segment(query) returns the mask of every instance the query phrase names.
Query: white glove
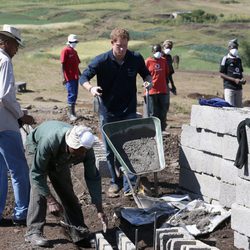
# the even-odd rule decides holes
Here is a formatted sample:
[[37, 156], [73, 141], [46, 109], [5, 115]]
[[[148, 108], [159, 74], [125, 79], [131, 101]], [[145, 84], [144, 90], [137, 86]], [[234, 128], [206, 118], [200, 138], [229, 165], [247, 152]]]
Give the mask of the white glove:
[[101, 87], [91, 87], [90, 91], [93, 96], [100, 96], [102, 94], [102, 90]]
[[150, 89], [152, 88], [152, 83], [147, 81], [146, 81], [143, 83], [143, 87], [149, 90]]

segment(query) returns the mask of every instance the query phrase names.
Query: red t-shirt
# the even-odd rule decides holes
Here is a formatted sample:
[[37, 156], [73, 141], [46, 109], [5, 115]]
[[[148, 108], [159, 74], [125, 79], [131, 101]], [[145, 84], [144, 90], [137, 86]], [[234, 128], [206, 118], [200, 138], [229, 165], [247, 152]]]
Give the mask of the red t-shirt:
[[67, 46], [62, 50], [60, 59], [62, 64], [64, 65], [64, 76], [66, 81], [74, 80], [78, 80], [79, 78], [79, 68], [80, 60], [78, 56], [77, 51], [72, 48], [68, 46]]
[[150, 57], [145, 60], [145, 63], [152, 77], [152, 81], [153, 85], [149, 92], [150, 95], [155, 94], [165, 94], [168, 92], [167, 83], [167, 78], [169, 74], [169, 69], [165, 58], [162, 57], [158, 59], [151, 57]]

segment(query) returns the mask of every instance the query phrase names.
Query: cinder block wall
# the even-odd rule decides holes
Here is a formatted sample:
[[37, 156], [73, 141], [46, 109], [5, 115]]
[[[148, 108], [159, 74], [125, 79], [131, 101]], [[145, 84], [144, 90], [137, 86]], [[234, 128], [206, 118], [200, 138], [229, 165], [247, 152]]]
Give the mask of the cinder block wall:
[[[232, 209], [232, 227], [235, 232], [234, 243], [236, 247], [250, 250], [250, 173], [249, 164], [240, 170], [234, 166], [235, 157], [238, 149], [237, 132], [238, 124], [243, 120], [250, 117], [250, 108], [245, 108], [241, 109], [237, 108], [218, 108], [206, 106], [192, 105], [190, 124], [182, 127], [180, 154], [179, 160], [180, 164], [180, 175], [179, 184], [181, 188], [190, 194], [192, 198], [200, 198], [212, 204], [220, 204], [225, 207]], [[248, 139], [248, 143], [250, 146], [250, 129], [246, 127]]]

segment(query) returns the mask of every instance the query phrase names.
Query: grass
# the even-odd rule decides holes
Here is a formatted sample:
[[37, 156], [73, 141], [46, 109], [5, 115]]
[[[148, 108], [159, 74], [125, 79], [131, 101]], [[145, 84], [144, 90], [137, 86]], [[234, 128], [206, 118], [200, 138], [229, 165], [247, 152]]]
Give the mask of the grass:
[[[4, 13], [0, 13], [0, 23], [20, 23], [27, 38], [27, 44], [32, 47], [36, 44], [37, 48], [32, 52], [35, 57], [39, 56], [51, 59], [56, 59], [65, 40], [66, 34], [70, 32], [78, 33], [81, 40], [88, 40], [78, 47], [82, 60], [86, 62], [97, 54], [102, 53], [108, 46], [103, 45], [103, 39], [107, 39], [112, 26], [116, 26], [122, 23], [126, 25], [131, 33], [132, 40], [145, 41], [144, 44], [132, 47], [139, 50], [145, 58], [150, 55], [150, 45], [154, 43], [158, 43], [163, 41], [167, 38], [174, 40], [175, 44], [173, 54], [179, 54], [182, 60], [181, 67], [186, 70], [204, 70], [208, 68], [215, 71], [218, 69], [218, 63], [221, 57], [225, 54], [226, 40], [240, 35], [240, 31], [236, 29], [232, 30], [228, 29], [228, 36], [224, 38], [220, 37], [221, 26], [228, 22], [234, 16], [233, 22], [248, 21], [244, 13], [249, 8], [246, 1], [237, 2], [233, 1], [224, 2], [212, 1], [208, 3], [202, 3], [199, 1], [173, 1], [172, 3], [163, 1], [157, 1], [160, 8], [158, 8], [160, 14], [177, 10], [190, 10], [203, 9], [208, 13], [210, 12], [218, 15], [222, 9], [224, 20], [214, 24], [183, 24], [163, 18], [157, 16], [152, 9], [152, 3], [145, 1], [140, 1], [136, 2], [130, 1], [70, 1], [57, 1], [9, 1], [8, 3], [1, 1], [8, 11]], [[53, 48], [47, 46], [52, 38], [57, 42], [57, 47], [53, 43]], [[238, 10], [236, 15], [230, 8], [237, 6]], [[250, 35], [247, 31], [246, 40]], [[27, 30], [33, 30], [28, 35]], [[13, 17], [7, 21], [10, 15]], [[96, 36], [93, 40], [93, 38], [96, 31]], [[91, 35], [91, 30], [95, 31]], [[36, 39], [33, 38], [35, 34]]]
[[[110, 50], [111, 48], [110, 40], [97, 40], [95, 41], [79, 42], [76, 49], [79, 55], [81, 61], [86, 64], [87, 63], [91, 60], [94, 56], [104, 52]], [[48, 49], [45, 53], [45, 57], [51, 58], [55, 59], [60, 60], [60, 55], [62, 48], [63, 47], [54, 47], [56, 48]], [[141, 46], [145, 46], [145, 42], [143, 41], [131, 41], [129, 44], [129, 49], [133, 50]], [[38, 56], [42, 55], [44, 52], [38, 54]]]
[[[25, 49], [19, 51], [19, 55], [14, 57], [14, 63], [16, 80], [29, 82], [29, 86], [37, 94], [47, 94], [51, 99], [56, 94], [59, 98], [65, 95], [65, 90], [61, 85], [61, 67], [59, 58], [61, 50], [65, 45], [68, 34], [73, 33], [78, 34], [80, 42], [77, 49], [82, 62], [80, 66], [81, 70], [85, 68], [88, 62], [97, 55], [110, 49], [109, 33], [115, 27], [123, 27], [128, 29], [131, 36], [130, 49], [137, 50], [146, 58], [151, 55], [151, 44], [160, 43], [169, 38], [174, 41], [173, 55], [178, 54], [180, 58], [180, 70], [191, 71], [210, 71], [218, 73], [220, 59], [226, 53], [227, 41], [233, 38], [238, 37], [240, 45], [242, 41], [250, 41], [249, 18], [250, 6], [247, 0], [236, 1], [232, 0], [224, 1], [212, 0], [208, 1], [192, 0], [175, 0], [171, 1], [157, 0], [150, 1], [142, 0], [107, 1], [101, 0], [51, 0], [43, 1], [33, 0], [22, 1], [16, 0], [4, 1], [0, 0], [1, 8], [5, 10], [0, 12], [0, 25], [6, 23], [18, 26], [21, 30], [26, 45]], [[179, 88], [180, 96], [173, 97], [173, 105], [178, 112], [185, 112], [186, 108], [194, 102], [182, 96], [186, 95], [180, 90], [209, 93], [210, 89], [204, 84], [204, 75], [200, 76], [202, 80], [193, 77], [193, 73], [184, 75], [180, 73], [180, 79], [176, 73], [175, 77]], [[198, 9], [217, 15], [219, 21], [212, 23], [183, 23], [178, 20], [166, 18], [166, 14], [176, 11], [193, 11]], [[213, 82], [211, 92], [220, 92], [222, 88], [222, 82], [220, 78], [210, 77], [208, 81]], [[244, 66], [243, 62], [245, 74], [250, 74], [250, 69]], [[142, 84], [140, 77], [138, 85]], [[187, 82], [188, 88], [184, 87]], [[21, 99], [26, 98], [24, 94]]]

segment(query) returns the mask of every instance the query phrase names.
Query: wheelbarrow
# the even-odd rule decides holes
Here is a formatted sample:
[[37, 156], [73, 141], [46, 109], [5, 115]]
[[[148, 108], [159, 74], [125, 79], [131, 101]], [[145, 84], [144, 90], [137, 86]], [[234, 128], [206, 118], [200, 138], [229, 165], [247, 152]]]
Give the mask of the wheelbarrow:
[[155, 117], [151, 117], [147, 118], [140, 118], [108, 123], [102, 126], [102, 131], [109, 145], [115, 156], [121, 165], [120, 169], [123, 173], [128, 181], [134, 200], [139, 208], [144, 208], [136, 195], [128, 176], [129, 173], [139, 176], [150, 173], [155, 173], [164, 169], [165, 167], [165, 161], [163, 147], [163, 142], [162, 138], [160, 120]]

